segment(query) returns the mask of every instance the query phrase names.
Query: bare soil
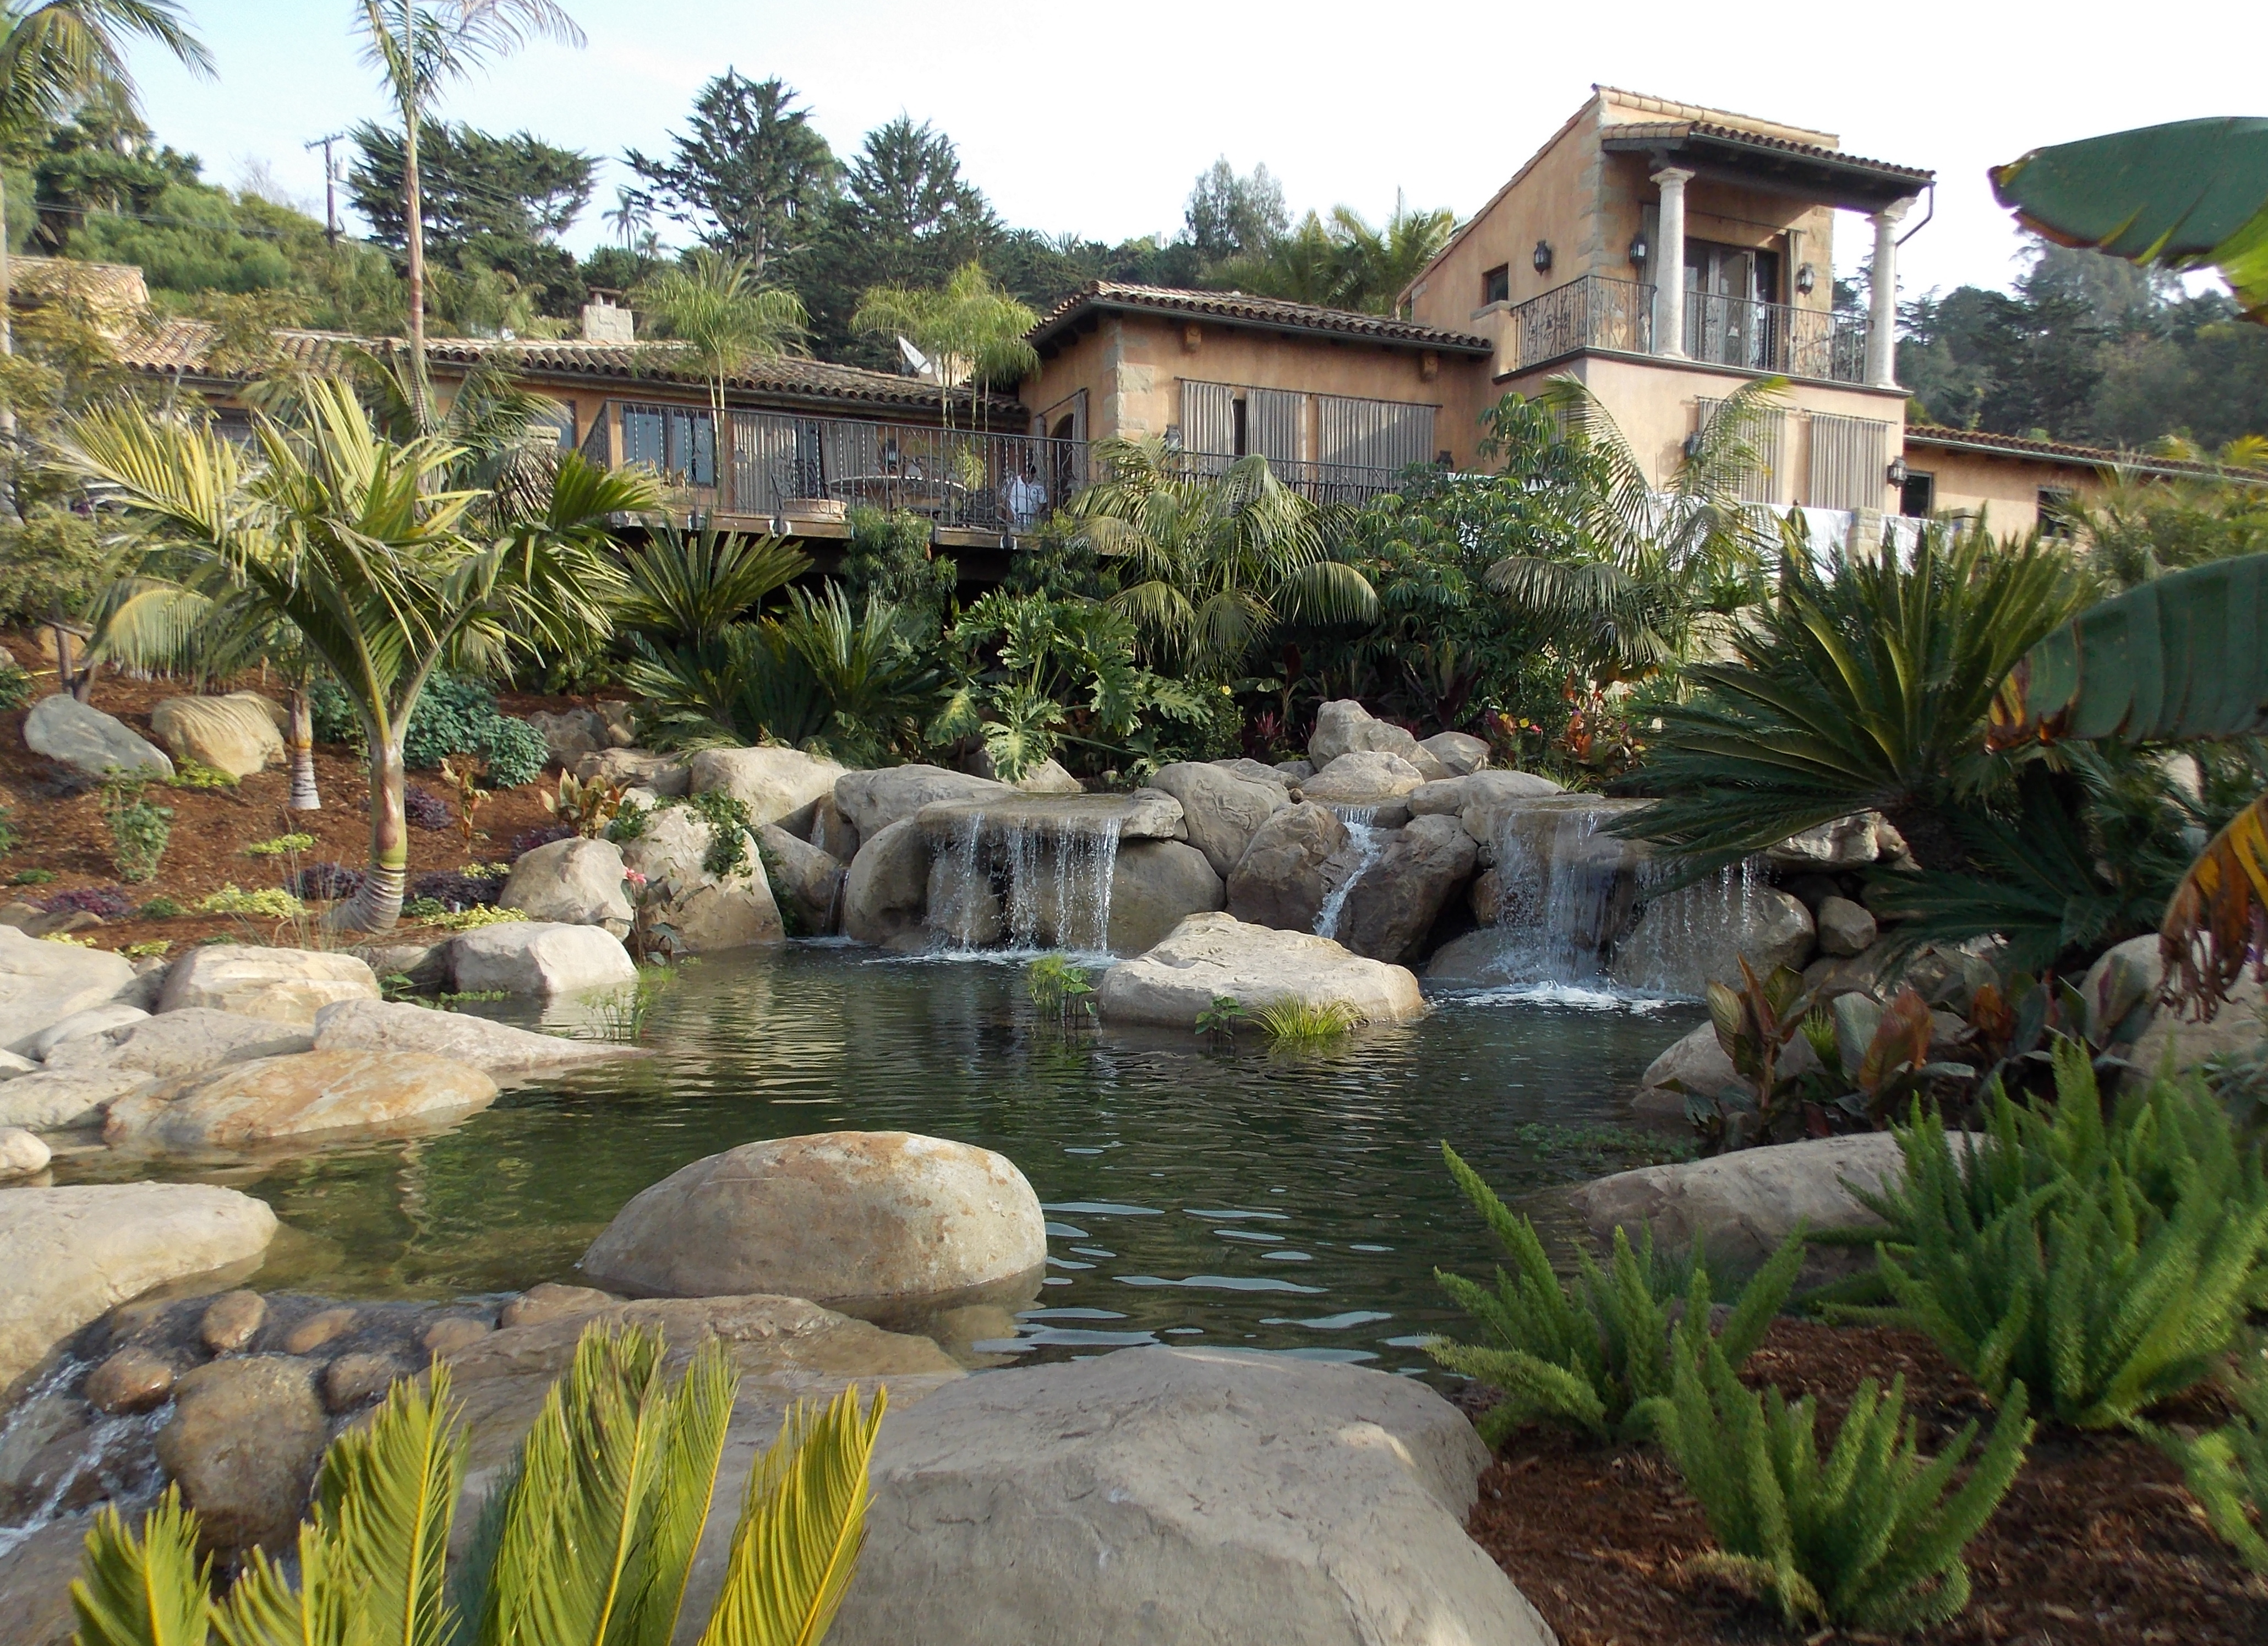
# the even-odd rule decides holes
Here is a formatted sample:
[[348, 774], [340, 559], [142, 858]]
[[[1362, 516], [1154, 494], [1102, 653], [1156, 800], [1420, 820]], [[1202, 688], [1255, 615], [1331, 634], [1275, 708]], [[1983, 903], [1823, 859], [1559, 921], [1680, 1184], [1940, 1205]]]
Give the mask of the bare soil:
[[[2042, 1428], [2016, 1483], [1967, 1554], [1975, 1592], [1962, 1617], [1910, 1640], [2043, 1646], [2260, 1646], [2268, 1642], [2268, 1580], [2250, 1573], [2210, 1532], [2174, 1465], [2152, 1445], [2132, 1437]], [[1651, 1448], [1603, 1448], [1533, 1428], [1513, 1437], [1484, 1475], [1469, 1528], [1569, 1646], [1724, 1646], [1803, 1639], [1809, 1646], [1882, 1638], [1836, 1629], [1801, 1635], [1782, 1627], [1776, 1608], [1682, 1570], [1683, 1561], [1712, 1546], [1705, 1522], [1668, 1460]], [[1839, 1328], [1780, 1320], [1742, 1373], [1749, 1383], [1818, 1397], [1825, 1436], [1864, 1378], [1905, 1376], [1909, 1412], [1921, 1421], [1924, 1450], [1933, 1450], [1972, 1419], [1991, 1420], [1982, 1398], [1923, 1335], [1880, 1328]], [[2210, 1420], [2206, 1407], [2178, 1415]]]

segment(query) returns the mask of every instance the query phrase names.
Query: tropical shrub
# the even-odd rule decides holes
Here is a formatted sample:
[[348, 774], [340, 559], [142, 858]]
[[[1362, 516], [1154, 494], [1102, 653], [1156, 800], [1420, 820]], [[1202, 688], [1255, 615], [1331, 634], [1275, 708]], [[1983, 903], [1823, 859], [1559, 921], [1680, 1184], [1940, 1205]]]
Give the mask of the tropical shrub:
[[2108, 1118], [2085, 1048], [2066, 1042], [2054, 1053], [2058, 1101], [2020, 1108], [2003, 1093], [1996, 1094], [1989, 1132], [1956, 1153], [1940, 1118], [1915, 1107], [1911, 1125], [1896, 1132], [1906, 1170], [1898, 1185], [1859, 1197], [1892, 1226], [1879, 1249], [1880, 1276], [1895, 1302], [1889, 1310], [1855, 1311], [1927, 1331], [1948, 1358], [1995, 1401], [2021, 1382], [2058, 1421], [2079, 1428], [2114, 1428], [2206, 1380], [2262, 1289], [2261, 1256], [2268, 1239], [2268, 1184], [2257, 1146], [2239, 1144], [2228, 1113], [2198, 1081], [2161, 1078], [2120, 1099]]
[[[1543, 1421], [1603, 1438], [1646, 1434], [1653, 1420], [1649, 1402], [1671, 1392], [1673, 1362], [1690, 1358], [1710, 1338], [1712, 1289], [1705, 1262], [1697, 1251], [1677, 1264], [1657, 1258], [1649, 1229], [1637, 1251], [1617, 1227], [1611, 1265], [1603, 1270], [1580, 1244], [1575, 1248], [1576, 1281], [1571, 1288], [1555, 1273], [1529, 1219], [1513, 1213], [1446, 1142], [1442, 1150], [1451, 1176], [1514, 1264], [1511, 1273], [1498, 1267], [1493, 1288], [1437, 1268], [1436, 1280], [1486, 1333], [1484, 1343], [1467, 1345], [1436, 1338], [1424, 1346], [1436, 1363], [1498, 1387], [1505, 1398], [1479, 1421], [1480, 1435], [1493, 1449], [1527, 1421]], [[1733, 1368], [1745, 1362], [1785, 1302], [1804, 1257], [1800, 1232], [1790, 1236], [1747, 1284], [1714, 1340]]]
[[[173, 1487], [135, 1530], [111, 1507], [98, 1515], [71, 1599], [85, 1646], [186, 1646], [213, 1635], [234, 1645], [315, 1640], [408, 1646], [452, 1639], [667, 1642], [675, 1628], [722, 1457], [737, 1381], [722, 1345], [703, 1345], [674, 1387], [666, 1381], [664, 1340], [632, 1328], [615, 1335], [594, 1327], [582, 1338], [568, 1376], [553, 1388], [515, 1460], [487, 1498], [468, 1553], [451, 1569], [446, 1553], [468, 1450], [446, 1363], [436, 1361], [425, 1388], [398, 1381], [369, 1423], [342, 1431], [325, 1455], [312, 1517], [301, 1526], [294, 1559], [257, 1554], [224, 1596], [210, 1595], [211, 1565], [196, 1555], [198, 1524]], [[822, 1410], [794, 1406], [774, 1444], [756, 1459], [731, 1539], [722, 1592], [700, 1638], [714, 1646], [812, 1646], [824, 1636], [855, 1568], [868, 1501], [867, 1466], [887, 1397], [863, 1407], [855, 1386]]]
[[585, 782], [563, 771], [556, 793], [545, 793], [541, 797], [545, 808], [571, 834], [592, 839], [603, 834], [621, 808], [629, 786], [610, 784], [597, 777]]
[[1986, 1523], [2019, 1470], [2033, 1429], [2021, 1383], [2009, 1391], [1989, 1441], [1958, 1490], [1951, 1483], [1977, 1436], [1977, 1423], [1970, 1422], [1933, 1459], [1919, 1456], [1916, 1422], [1904, 1415], [1903, 1377], [1883, 1396], [1871, 1377], [1859, 1385], [1824, 1462], [1817, 1455], [1815, 1403], [1808, 1395], [1790, 1406], [1775, 1388], [1760, 1395], [1742, 1384], [1720, 1344], [1704, 1341], [1698, 1354], [1678, 1354], [1669, 1397], [1651, 1403], [1656, 1432], [1707, 1519], [1720, 1550], [1689, 1565], [1752, 1587], [1775, 1600], [1790, 1626], [1827, 1624], [1877, 1631], [1905, 1631], [1950, 1620], [1967, 1605], [1971, 1584], [1962, 1551]]
[[248, 845], [243, 848], [244, 854], [260, 857], [294, 856], [313, 849], [318, 843], [315, 835], [301, 832], [293, 832]]
[[30, 703], [36, 690], [36, 683], [31, 675], [10, 655], [0, 652], [0, 712], [11, 711], [24, 707]]
[[1232, 995], [1215, 995], [1206, 1008], [1197, 1015], [1193, 1025], [1194, 1033], [1210, 1037], [1233, 1039], [1238, 1026], [1250, 1021], [1250, 1015], [1239, 1000]]
[[119, 879], [129, 883], [145, 882], [154, 877], [169, 843], [173, 809], [152, 804], [144, 798], [139, 780], [123, 779], [105, 783], [102, 802], [103, 815], [113, 841], [113, 862]]
[[303, 903], [291, 892], [280, 888], [242, 889], [231, 882], [200, 900], [195, 908], [200, 914], [224, 914], [257, 917], [278, 920], [295, 919], [307, 912]]
[[1027, 992], [1035, 1008], [1066, 1021], [1079, 1014], [1092, 1015], [1094, 989], [1088, 971], [1061, 955], [1043, 955], [1032, 960], [1026, 968]]
[[2161, 1432], [2156, 1437], [2182, 1466], [2191, 1489], [2215, 1530], [2254, 1569], [2268, 1574], [2268, 1338], [2257, 1338], [2245, 1348], [2227, 1383], [2233, 1413], [2228, 1421], [2198, 1436]]

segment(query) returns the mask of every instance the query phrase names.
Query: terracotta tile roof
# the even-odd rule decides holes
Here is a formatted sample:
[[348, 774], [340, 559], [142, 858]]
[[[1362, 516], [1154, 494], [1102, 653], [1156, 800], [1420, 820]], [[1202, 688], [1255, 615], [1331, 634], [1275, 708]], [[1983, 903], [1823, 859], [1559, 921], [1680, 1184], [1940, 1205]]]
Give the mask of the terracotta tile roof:
[[1494, 346], [1488, 339], [1397, 319], [1231, 292], [1208, 292], [1097, 281], [1060, 302], [1026, 336], [1037, 347], [1069, 328], [1079, 315], [1092, 310], [1156, 312], [1264, 329], [1311, 333], [1357, 339], [1387, 346], [1483, 356], [1493, 354]]
[[1904, 436], [1906, 446], [1949, 450], [1968, 450], [2060, 463], [2121, 468], [2154, 475], [2226, 477], [2268, 484], [2268, 474], [2258, 470], [2233, 469], [2220, 464], [1925, 424], [1908, 424]]
[[[677, 343], [429, 338], [428, 356], [437, 365], [466, 366], [490, 362], [533, 375], [609, 380], [627, 386], [641, 383], [694, 384], [702, 381]], [[728, 391], [781, 399], [822, 401], [909, 410], [933, 409], [939, 399], [936, 387], [921, 380], [816, 360], [784, 358], [766, 361], [725, 380]], [[202, 320], [154, 318], [122, 342], [122, 357], [131, 368], [232, 379], [245, 373], [210, 369], [218, 331]], [[336, 371], [355, 348], [384, 353], [404, 346], [400, 339], [367, 339], [340, 333], [287, 329], [276, 334], [286, 365], [313, 371]], [[990, 395], [990, 410], [1005, 412], [1020, 406], [1012, 396]], [[968, 390], [955, 389], [953, 399], [967, 405]]]
[[10, 297], [12, 302], [51, 298], [64, 290], [74, 290], [96, 308], [124, 313], [146, 308], [149, 298], [144, 273], [138, 266], [33, 256], [15, 255], [11, 258]]
[[1831, 146], [1800, 142], [1760, 131], [1714, 122], [1680, 119], [1640, 122], [1616, 122], [1601, 126], [1602, 141], [1636, 144], [1674, 143], [1698, 137], [1794, 156], [1925, 184], [1933, 180], [1934, 172], [1860, 156]]

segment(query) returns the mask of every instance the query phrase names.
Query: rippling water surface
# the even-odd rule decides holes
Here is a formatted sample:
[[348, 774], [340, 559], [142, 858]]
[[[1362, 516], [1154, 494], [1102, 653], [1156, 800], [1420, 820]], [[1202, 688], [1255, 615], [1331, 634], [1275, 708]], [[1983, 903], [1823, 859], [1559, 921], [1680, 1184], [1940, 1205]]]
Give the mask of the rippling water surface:
[[[651, 1060], [509, 1091], [495, 1108], [438, 1137], [347, 1148], [261, 1168], [172, 1169], [162, 1175], [229, 1183], [269, 1200], [286, 1227], [256, 1284], [352, 1295], [449, 1296], [576, 1279], [575, 1259], [624, 1200], [689, 1161], [755, 1139], [845, 1127], [918, 1131], [985, 1146], [1009, 1155], [1034, 1183], [1050, 1220], [1047, 1281], [1012, 1340], [986, 1341], [988, 1352], [1049, 1357], [1152, 1340], [1200, 1340], [1407, 1368], [1422, 1362], [1414, 1344], [1448, 1320], [1431, 1274], [1438, 1262], [1478, 1273], [1488, 1259], [1440, 1163], [1444, 1138], [1508, 1194], [1626, 1164], [1590, 1155], [1569, 1132], [1620, 1118], [1620, 1099], [1659, 1049], [1700, 1018], [1696, 1008], [1547, 988], [1446, 1000], [1421, 1023], [1359, 1035], [1344, 1051], [1304, 1061], [1271, 1060], [1253, 1035], [1232, 1050], [1171, 1032], [1064, 1031], [1034, 1018], [1016, 965], [995, 960], [877, 959], [871, 951], [800, 943], [776, 955], [716, 957], [687, 971], [654, 1013]], [[58, 1181], [93, 1181], [123, 1169], [98, 1152], [58, 1159]]]

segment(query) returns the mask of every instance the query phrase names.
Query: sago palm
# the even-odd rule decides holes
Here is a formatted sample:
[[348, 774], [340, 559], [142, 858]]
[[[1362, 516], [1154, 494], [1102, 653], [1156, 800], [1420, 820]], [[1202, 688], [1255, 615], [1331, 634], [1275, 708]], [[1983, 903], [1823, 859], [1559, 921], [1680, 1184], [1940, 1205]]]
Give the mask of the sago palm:
[[[98, 1516], [71, 1598], [84, 1646], [666, 1646], [677, 1628], [694, 1555], [713, 1496], [738, 1381], [721, 1344], [705, 1345], [674, 1386], [666, 1380], [664, 1341], [634, 1329], [586, 1333], [453, 1568], [447, 1550], [467, 1455], [445, 1364], [435, 1363], [426, 1389], [398, 1382], [369, 1424], [341, 1434], [325, 1457], [313, 1517], [301, 1526], [292, 1561], [258, 1554], [224, 1596], [210, 1595], [211, 1568], [196, 1554], [198, 1523], [172, 1489], [134, 1530], [112, 1509]], [[887, 1400], [881, 1391], [865, 1406], [854, 1385], [822, 1411], [794, 1407], [774, 1445], [756, 1459], [731, 1539], [722, 1591], [698, 1638], [703, 1646], [819, 1646], [846, 1591], [863, 1540], [871, 1454]]]
[[1153, 667], [1179, 666], [1196, 677], [1212, 679], [1233, 674], [1255, 648], [1285, 624], [1331, 624], [1371, 622], [1380, 609], [1376, 593], [1359, 568], [1335, 555], [1326, 535], [1327, 519], [1314, 505], [1278, 481], [1261, 455], [1239, 459], [1219, 478], [1185, 473], [1162, 439], [1100, 441], [1094, 452], [1108, 477], [1082, 493], [1075, 507], [1081, 530], [1096, 553], [1118, 564], [1122, 585], [1110, 603], [1134, 622]]
[[[608, 598], [621, 580], [606, 554], [608, 517], [652, 506], [651, 485], [635, 475], [602, 473], [573, 456], [563, 457], [539, 509], [497, 508], [495, 495], [442, 483], [460, 450], [431, 438], [399, 443], [382, 439], [347, 384], [324, 379], [306, 389], [306, 423], [297, 428], [256, 415], [253, 459], [215, 433], [124, 405], [90, 413], [73, 424], [59, 457], [65, 469], [108, 490], [114, 505], [147, 522], [191, 560], [210, 563], [248, 602], [291, 627], [347, 692], [369, 746], [372, 830], [369, 871], [352, 901], [334, 917], [350, 930], [387, 930], [398, 918], [407, 867], [403, 742], [418, 699], [434, 672], [447, 664], [490, 670], [515, 646], [570, 646], [610, 632]], [[490, 516], [482, 536], [468, 529], [477, 512]]]

